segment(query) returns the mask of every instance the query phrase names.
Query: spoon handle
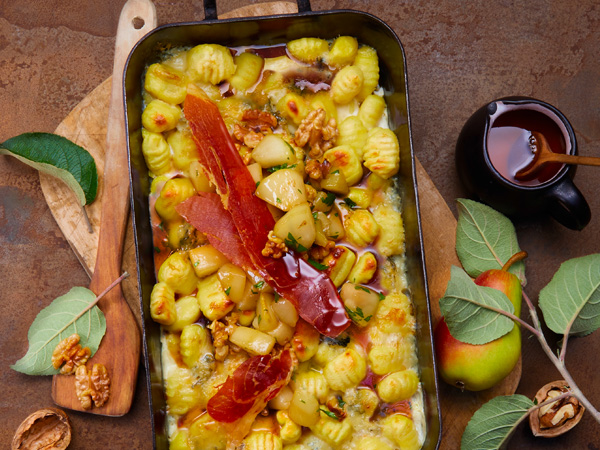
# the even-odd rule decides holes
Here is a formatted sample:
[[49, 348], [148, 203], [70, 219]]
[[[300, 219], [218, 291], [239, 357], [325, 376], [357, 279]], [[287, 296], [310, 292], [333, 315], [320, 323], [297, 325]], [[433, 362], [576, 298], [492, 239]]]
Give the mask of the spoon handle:
[[549, 162], [556, 162], [568, 164], [588, 165], [593, 166], [600, 166], [600, 157], [595, 157], [574, 155], [558, 154], [554, 154], [546, 160]]

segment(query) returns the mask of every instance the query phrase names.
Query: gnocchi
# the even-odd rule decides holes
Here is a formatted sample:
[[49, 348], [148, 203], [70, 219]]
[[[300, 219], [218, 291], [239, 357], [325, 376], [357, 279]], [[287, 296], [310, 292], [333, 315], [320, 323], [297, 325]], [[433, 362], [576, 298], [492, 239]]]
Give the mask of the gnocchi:
[[[422, 391], [417, 366], [415, 336], [416, 325], [411, 300], [403, 280], [404, 228], [395, 178], [400, 168], [400, 143], [408, 138], [389, 129], [385, 90], [379, 86], [379, 57], [376, 50], [347, 35], [330, 40], [312, 37], [298, 38], [268, 51], [258, 47], [231, 48], [209, 43], [170, 51], [164, 59], [147, 66], [144, 82], [141, 149], [152, 180], [151, 199], [157, 281], [150, 296], [150, 315], [162, 327], [163, 380], [167, 406], [167, 432], [172, 450], [223, 450], [234, 444], [249, 450], [383, 450], [420, 448], [424, 440]], [[243, 164], [247, 166], [250, 194], [265, 204], [273, 218], [262, 255], [267, 261], [296, 255], [313, 267], [315, 275], [328, 277], [341, 298], [340, 310], [352, 324], [336, 338], [322, 335], [304, 319], [302, 308], [279, 290], [270, 278], [232, 252], [217, 236], [195, 229], [179, 205], [196, 196], [211, 199], [223, 194], [218, 175], [202, 164], [205, 150], [184, 114], [187, 94], [201, 91], [214, 102]], [[241, 365], [282, 354], [283, 350], [291, 352], [293, 361], [289, 382], [240, 420], [229, 425], [211, 416], [210, 402]], [[385, 403], [406, 402], [410, 407], [410, 417], [386, 407]], [[207, 214], [205, 221], [217, 224], [219, 219]], [[225, 208], [231, 198], [221, 196]]]

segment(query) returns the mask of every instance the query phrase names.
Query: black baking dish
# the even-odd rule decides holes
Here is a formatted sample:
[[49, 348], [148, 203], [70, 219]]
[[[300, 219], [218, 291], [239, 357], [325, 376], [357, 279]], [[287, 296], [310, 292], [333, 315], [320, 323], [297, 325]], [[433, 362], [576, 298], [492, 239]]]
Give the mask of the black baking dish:
[[203, 43], [216, 43], [226, 46], [259, 45], [272, 45], [303, 37], [335, 38], [340, 35], [353, 35], [362, 43], [374, 47], [378, 52], [381, 72], [380, 83], [384, 90], [389, 112], [390, 128], [396, 132], [400, 141], [401, 165], [397, 176], [401, 185], [402, 211], [406, 236], [407, 275], [410, 294], [414, 304], [417, 323], [417, 348], [424, 393], [427, 434], [423, 449], [431, 450], [438, 447], [441, 434], [441, 425], [432, 345], [430, 312], [427, 291], [413, 153], [410, 133], [399, 133], [400, 126], [407, 124], [410, 131], [405, 54], [398, 37], [385, 23], [370, 14], [348, 10], [311, 12], [309, 2], [300, 0], [298, 14], [222, 20], [217, 20], [213, 1], [205, 2], [206, 20], [201, 22], [169, 24], [153, 30], [138, 43], [130, 55], [124, 74], [125, 103], [129, 149], [130, 174], [132, 186], [131, 197], [140, 293], [142, 306], [144, 355], [153, 425], [153, 444], [156, 449], [168, 449], [168, 444], [164, 428], [165, 404], [162, 381], [160, 347], [160, 327], [150, 317], [149, 307], [151, 290], [156, 281], [153, 256], [153, 246], [148, 197], [150, 182], [142, 154], [140, 135], [142, 106], [142, 76], [146, 66], [159, 60], [160, 53], [167, 47], [191, 46]]

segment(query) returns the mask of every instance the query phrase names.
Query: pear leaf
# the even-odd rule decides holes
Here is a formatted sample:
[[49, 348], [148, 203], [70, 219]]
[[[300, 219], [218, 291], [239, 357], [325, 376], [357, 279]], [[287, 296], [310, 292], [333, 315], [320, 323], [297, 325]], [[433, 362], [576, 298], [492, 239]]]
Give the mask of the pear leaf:
[[79, 202], [82, 206], [93, 202], [97, 194], [98, 182], [98, 175], [94, 159], [87, 151], [64, 137], [48, 133], [25, 133], [7, 140], [0, 145], [0, 154], [10, 155], [33, 168], [58, 178], [65, 182], [75, 193]]
[[556, 333], [561, 334], [567, 333], [582, 336], [591, 333], [600, 327], [600, 253], [572, 259], [563, 263], [548, 284], [541, 291], [539, 297], [539, 306], [543, 313], [544, 319], [548, 327]]
[[508, 298], [502, 291], [489, 287], [476, 285], [466, 272], [460, 268], [452, 266], [450, 279], [444, 297], [440, 299], [440, 308], [452, 336], [459, 341], [475, 345], [482, 345], [497, 339], [511, 331], [514, 326], [513, 320], [500, 313], [488, 308], [493, 308], [514, 314], [514, 307]]
[[[457, 205], [459, 214], [457, 226], [456, 241], [456, 251], [459, 259], [466, 272], [473, 278], [490, 269], [500, 269], [512, 256], [520, 251], [514, 226], [508, 218], [486, 205], [467, 199], [457, 199]], [[515, 263], [510, 267], [509, 271], [517, 276], [521, 281], [522, 285], [526, 284], [524, 263], [520, 261]]]
[[30, 327], [28, 333], [29, 348], [25, 356], [10, 367], [15, 370], [30, 375], [51, 375], [59, 373], [52, 365], [52, 353], [60, 341], [75, 333], [79, 334], [81, 347], [90, 347], [92, 356], [96, 351], [106, 331], [106, 323], [104, 315], [97, 306], [89, 307], [96, 302], [96, 295], [88, 289], [81, 287], [74, 287], [66, 294], [56, 299], [39, 313]]
[[522, 395], [517, 394], [509, 396], [498, 396], [483, 405], [473, 416], [467, 425], [462, 436], [461, 445], [461, 450], [496, 450], [501, 448], [506, 445], [512, 433], [520, 423], [528, 417], [530, 408], [534, 407], [534, 403], [528, 398]]

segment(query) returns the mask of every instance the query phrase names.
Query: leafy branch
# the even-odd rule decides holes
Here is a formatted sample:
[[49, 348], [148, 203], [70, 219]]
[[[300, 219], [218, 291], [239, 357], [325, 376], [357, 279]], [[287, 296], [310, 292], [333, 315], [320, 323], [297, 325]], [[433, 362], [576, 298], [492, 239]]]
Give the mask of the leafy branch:
[[[570, 336], [585, 336], [600, 328], [600, 253], [573, 259], [563, 263], [550, 282], [540, 293], [538, 304], [543, 314], [546, 325], [554, 332], [563, 335], [561, 348], [557, 356], [553, 351], [546, 340], [536, 308], [526, 292], [521, 293], [530, 313], [531, 324], [516, 316], [511, 303], [503, 292], [477, 286], [470, 277], [475, 277], [487, 270], [502, 268], [512, 255], [520, 251], [513, 225], [507, 218], [487, 206], [461, 198], [458, 202], [459, 216], [457, 231], [457, 253], [466, 272], [453, 266], [449, 284], [444, 298], [440, 299], [440, 306], [451, 333], [458, 340], [472, 344], [483, 344], [499, 338], [510, 331], [516, 322], [535, 336], [546, 354], [569, 386], [569, 391], [561, 396], [574, 396], [583, 404], [596, 421], [600, 424], [600, 413], [589, 401], [575, 382], [565, 365], [567, 346]], [[532, 412], [547, 403], [556, 402], [556, 398], [538, 405], [522, 395], [496, 397], [484, 405], [474, 414], [463, 435], [461, 449], [496, 449], [506, 443], [515, 427]], [[525, 285], [524, 266], [515, 268], [513, 271]], [[513, 325], [507, 329], [506, 324], [507, 319]], [[489, 289], [498, 293], [491, 295]]]
[[37, 315], [29, 329], [28, 334], [29, 347], [27, 353], [10, 368], [29, 375], [52, 375], [59, 372], [52, 366], [52, 354], [58, 343], [68, 336], [76, 333], [80, 336], [82, 345], [90, 348], [92, 355], [96, 352], [106, 331], [106, 323], [103, 312], [97, 307], [98, 301], [117, 285], [130, 275], [126, 272], [108, 286], [102, 293], [97, 296], [87, 288], [79, 287], [74, 287], [66, 294], [57, 298]]

